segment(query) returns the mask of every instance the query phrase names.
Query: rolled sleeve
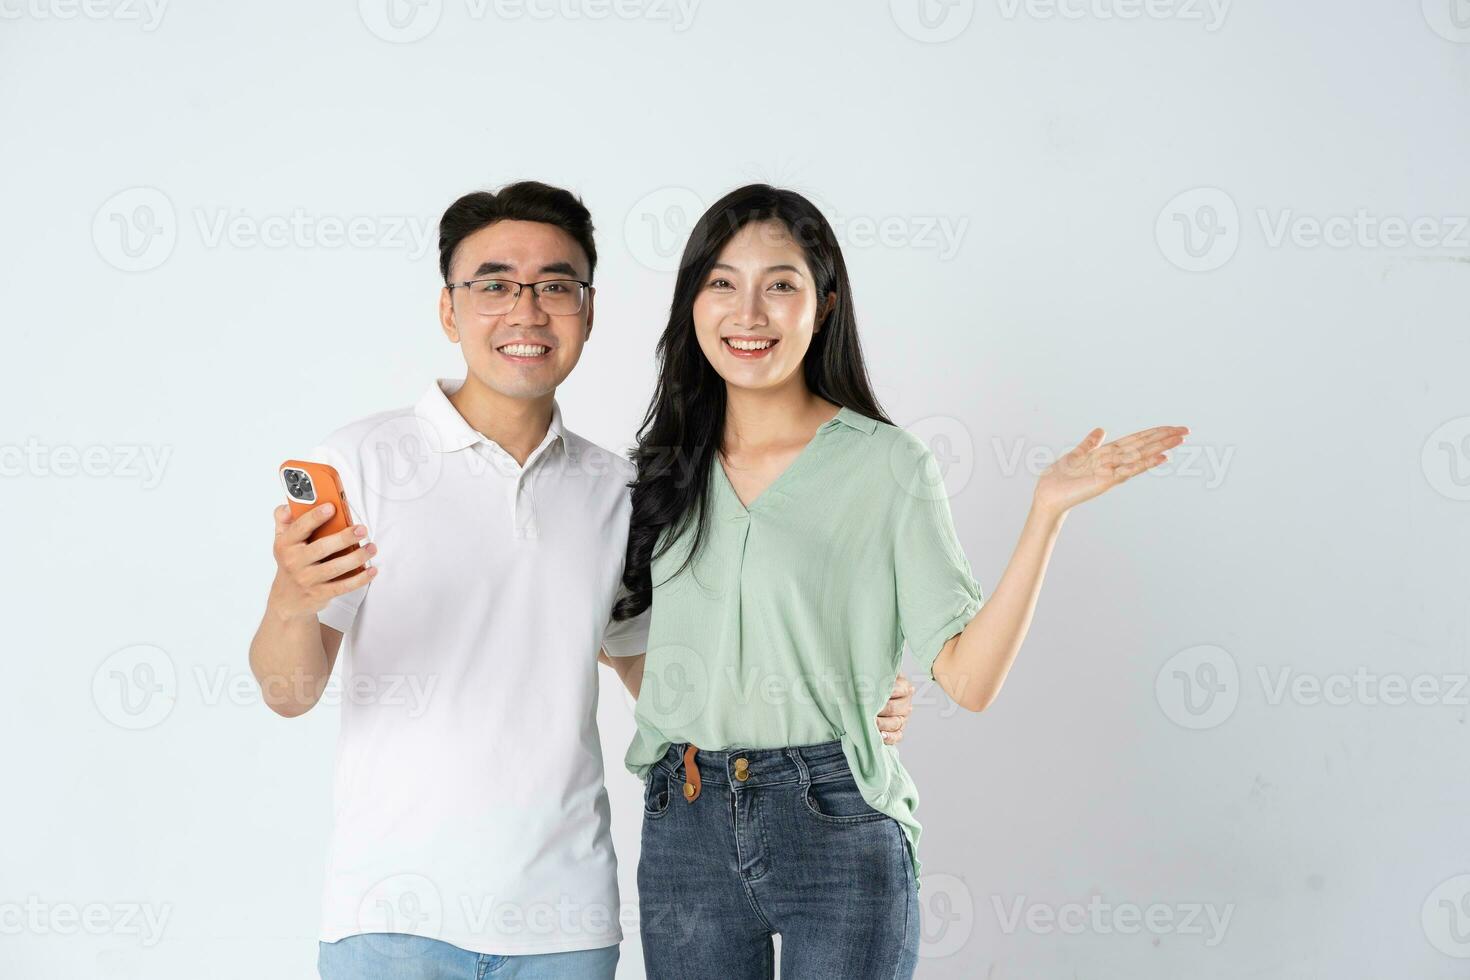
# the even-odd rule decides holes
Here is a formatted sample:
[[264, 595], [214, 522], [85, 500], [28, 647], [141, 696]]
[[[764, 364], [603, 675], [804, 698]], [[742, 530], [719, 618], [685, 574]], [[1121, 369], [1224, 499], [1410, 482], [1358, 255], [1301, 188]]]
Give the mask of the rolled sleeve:
[[905, 506], [896, 526], [895, 575], [900, 630], [914, 657], [929, 676], [933, 677], [933, 665], [946, 641], [962, 631], [984, 603], [984, 595], [958, 539], [940, 469], [930, 449], [915, 438], [913, 451], [916, 455], [913, 477], [905, 488]]
[[[636, 616], [626, 620], [616, 620], [610, 616], [603, 635], [602, 648], [610, 657], [637, 656], [647, 651], [651, 606]], [[620, 584], [614, 605], [632, 593], [625, 586]]]

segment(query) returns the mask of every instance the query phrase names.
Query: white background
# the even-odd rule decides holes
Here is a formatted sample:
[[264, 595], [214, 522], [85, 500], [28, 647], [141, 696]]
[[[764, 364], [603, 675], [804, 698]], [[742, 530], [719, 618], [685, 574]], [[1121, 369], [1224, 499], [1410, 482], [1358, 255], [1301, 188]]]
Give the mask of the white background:
[[[870, 369], [887, 412], [944, 452], [954, 517], [980, 582], [993, 589], [1014, 544], [1038, 468], [1099, 423], [1116, 436], [1153, 424], [1189, 424], [1191, 450], [1068, 518], [1029, 639], [998, 703], [970, 716], [924, 686], [902, 752], [924, 795], [924, 978], [1451, 978], [1470, 972], [1470, 754], [1467, 750], [1470, 512], [1470, 199], [1470, 8], [1461, 0], [1205, 4], [1202, 0], [902, 0], [849, 3], [432, 0], [325, 4], [0, 0], [0, 315], [6, 344], [0, 389], [5, 683], [0, 688], [5, 790], [0, 809], [0, 974], [6, 977], [303, 978], [312, 976], [336, 709], [285, 722], [260, 705], [245, 654], [266, 594], [275, 465], [349, 419], [407, 403], [462, 363], [436, 326], [435, 222], [458, 194], [531, 176], [579, 191], [599, 226], [598, 319], [590, 346], [560, 395], [569, 427], [611, 448], [627, 447], [646, 405], [682, 231], [707, 202], [750, 180], [790, 186], [819, 201], [845, 242]], [[600, 713], [628, 922], [635, 920], [640, 785], [620, 767], [632, 716], [609, 672]], [[629, 927], [620, 977], [642, 976], [637, 931]]]

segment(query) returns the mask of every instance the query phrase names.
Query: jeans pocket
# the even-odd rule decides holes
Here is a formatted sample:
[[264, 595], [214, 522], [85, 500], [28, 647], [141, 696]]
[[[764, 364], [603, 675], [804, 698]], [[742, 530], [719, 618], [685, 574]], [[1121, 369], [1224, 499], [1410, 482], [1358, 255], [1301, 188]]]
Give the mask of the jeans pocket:
[[870, 822], [885, 819], [887, 815], [869, 805], [849, 771], [810, 782], [803, 793], [803, 799], [807, 810], [818, 819], [828, 823], [849, 824]]
[[655, 819], [663, 816], [668, 810], [671, 798], [671, 784], [672, 778], [662, 767], [656, 766], [649, 771], [645, 781], [644, 798], [644, 817], [650, 819]]

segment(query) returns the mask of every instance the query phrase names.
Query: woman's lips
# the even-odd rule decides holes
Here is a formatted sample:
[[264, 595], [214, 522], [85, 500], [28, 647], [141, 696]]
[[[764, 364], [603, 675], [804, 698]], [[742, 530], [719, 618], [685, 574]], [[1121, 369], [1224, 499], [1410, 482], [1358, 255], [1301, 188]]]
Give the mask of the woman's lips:
[[[743, 350], [732, 345], [731, 338], [721, 338], [722, 345], [727, 352], [735, 357], [743, 359], [757, 359], [768, 355], [780, 341], [773, 338], [758, 338], [763, 341], [769, 341], [768, 345], [764, 348], [752, 350]], [[742, 340], [747, 338], [735, 338]], [[749, 338], [754, 340], [757, 338]]]

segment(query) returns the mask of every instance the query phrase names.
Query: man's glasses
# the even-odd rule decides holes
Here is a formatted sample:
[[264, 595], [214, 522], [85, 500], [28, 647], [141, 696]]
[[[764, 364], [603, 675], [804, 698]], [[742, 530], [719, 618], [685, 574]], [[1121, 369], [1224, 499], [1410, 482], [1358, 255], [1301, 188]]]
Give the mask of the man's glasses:
[[579, 313], [583, 307], [590, 283], [572, 279], [552, 279], [527, 284], [497, 277], [447, 284], [451, 291], [457, 288], [464, 289], [474, 312], [484, 316], [501, 315], [509, 312], [516, 306], [522, 287], [531, 287], [535, 303], [548, 315], [566, 315]]

